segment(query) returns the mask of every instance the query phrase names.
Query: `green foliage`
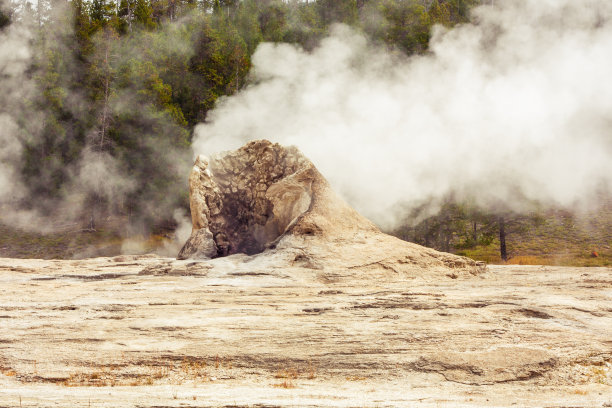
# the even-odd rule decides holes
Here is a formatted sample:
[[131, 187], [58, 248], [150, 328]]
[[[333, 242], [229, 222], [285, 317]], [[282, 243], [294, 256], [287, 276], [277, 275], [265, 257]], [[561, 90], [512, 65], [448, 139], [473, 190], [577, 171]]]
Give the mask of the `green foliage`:
[[442, 3], [438, 0], [434, 0], [429, 7], [428, 13], [431, 24], [439, 24], [447, 26], [451, 24], [451, 13], [450, 9], [451, 7], [449, 3], [443, 2]]
[[115, 3], [110, 0], [92, 0], [89, 4], [89, 15], [93, 29], [97, 30], [106, 25], [115, 15]]
[[260, 26], [258, 2], [254, 0], [244, 0], [240, 5], [236, 14], [235, 20], [235, 26], [240, 36], [246, 44], [248, 53], [250, 55], [254, 52], [257, 46], [263, 39], [263, 34]]
[[384, 42], [400, 48], [409, 54], [421, 52], [426, 49], [430, 37], [431, 19], [425, 7], [417, 1], [405, 1], [403, 2], [383, 1], [380, 7], [381, 12], [388, 25], [379, 35], [382, 34]]
[[134, 13], [134, 21], [141, 27], [148, 29], [154, 29], [156, 26], [154, 19], [153, 9], [150, 2], [147, 0], [136, 0], [135, 4]]
[[[84, 156], [88, 151], [112, 159], [113, 168], [137, 183], [120, 204], [106, 210], [151, 227], [172, 218], [171, 207], [186, 206], [186, 168], [177, 168], [177, 163], [190, 164], [189, 148], [191, 128], [203, 120], [221, 97], [237, 92], [246, 85], [253, 52], [262, 41], [289, 42], [311, 50], [335, 23], [344, 23], [364, 32], [370, 39], [410, 53], [426, 51], [432, 24], [452, 25], [465, 20], [474, 0], [436, 0], [429, 6], [418, 0], [321, 0], [315, 1], [241, 0], [74, 0], [70, 4], [72, 22], [60, 20], [52, 9], [60, 4], [50, 1], [44, 15], [28, 3], [28, 13], [37, 18], [38, 36], [34, 41], [39, 49], [29, 71], [37, 90], [23, 100], [24, 114], [19, 118], [23, 143], [22, 177], [38, 200], [29, 200], [34, 205], [54, 207], [46, 198], [60, 198], [69, 193]], [[469, 234], [455, 232], [466, 228], [464, 209], [450, 206], [446, 215], [410, 233], [427, 243], [435, 242], [445, 247], [457, 244], [467, 248], [475, 245]], [[85, 206], [105, 206], [104, 189], [93, 185]], [[490, 240], [484, 230], [485, 221], [479, 221], [479, 242]], [[1, 11], [0, 28], [9, 24], [9, 13]], [[61, 35], [53, 31], [64, 26], [73, 28]], [[152, 209], [152, 202], [163, 203]]]
[[[34, 233], [25, 231], [0, 224], [0, 253], [2, 257], [21, 258], [58, 259], [71, 259], [98, 256], [112, 256], [120, 253], [123, 239], [119, 232], [121, 222], [126, 223], [127, 219], [120, 219], [112, 223], [108, 222], [96, 231], [77, 230], [61, 228], [56, 231], [45, 234]], [[145, 245], [149, 251], [154, 249], [153, 245]]]
[[505, 221], [506, 239], [509, 259], [507, 263], [522, 264], [550, 264], [574, 266], [604, 266], [612, 263], [612, 199], [604, 196], [599, 199], [600, 206], [585, 213], [580, 213], [566, 209], [543, 208], [536, 203], [522, 203], [526, 207], [532, 210], [519, 213], [500, 208], [478, 207], [473, 200], [456, 200], [451, 197], [433, 208], [427, 205], [417, 209], [408, 217], [404, 226], [392, 233], [403, 239], [445, 251], [455, 253], [491, 263], [500, 263], [499, 217], [503, 217]]
[[315, 2], [317, 11], [322, 24], [326, 26], [336, 22], [343, 23], [350, 25], [354, 25], [357, 23], [359, 14], [356, 0], [319, 0]]
[[1, 8], [2, 4], [1, 2], [0, 4], [0, 30], [9, 25], [10, 23], [10, 16]]
[[450, 18], [452, 22], [457, 23], [466, 23], [469, 19], [469, 11], [471, 8], [480, 4], [482, 0], [446, 0], [445, 3], [450, 13]]
[[265, 7], [261, 8], [259, 11], [259, 16], [258, 20], [260, 28], [264, 41], [279, 42], [283, 41], [287, 27], [287, 10], [281, 3], [272, 3]]
[[72, 4], [73, 18], [73, 27], [75, 50], [75, 56], [82, 61], [84, 61], [86, 57], [92, 50], [92, 44], [90, 40], [90, 37], [92, 30], [90, 23], [90, 19], [85, 5], [83, 0], [73, 0]]
[[[26, 205], [46, 212], [54, 210], [54, 203], [69, 192], [81, 162], [88, 152], [94, 151], [99, 157], [108, 158], [123, 176], [137, 183], [126, 191], [119, 204], [109, 205], [105, 189], [91, 185], [82, 207], [71, 210], [84, 212], [82, 224], [87, 225], [91, 209], [123, 218], [127, 224], [140, 224], [151, 230], [172, 220], [172, 208], [187, 207], [186, 177], [190, 160], [190, 133], [194, 125], [203, 121], [221, 97], [235, 93], [247, 84], [252, 55], [261, 41], [288, 42], [312, 50], [334, 23], [345, 23], [362, 32], [373, 41], [408, 54], [427, 52], [432, 28], [436, 24], [448, 27], [468, 21], [470, 9], [480, 0], [328, 0], [308, 1], [256, 0], [117, 0], [71, 0], [71, 24], [46, 7], [60, 7], [59, 3], [24, 4], [24, 15], [36, 22], [35, 55], [27, 74], [36, 88], [20, 101], [22, 114], [16, 118], [22, 145], [21, 176], [35, 199], [25, 200]], [[457, 200], [450, 197], [435, 208], [423, 206], [414, 210], [405, 226], [393, 232], [403, 239], [492, 262], [500, 262], [499, 220], [503, 217], [510, 261], [590, 265], [610, 265], [612, 238], [612, 210], [610, 205], [585, 218], [577, 217], [571, 212], [544, 210], [534, 205], [531, 212], [519, 214], [505, 209], [480, 208], [473, 200]], [[9, 25], [14, 12], [0, 6], [0, 30]], [[63, 237], [60, 241], [40, 241], [40, 245], [64, 245]], [[56, 29], [64, 26], [73, 28], [68, 32]]]

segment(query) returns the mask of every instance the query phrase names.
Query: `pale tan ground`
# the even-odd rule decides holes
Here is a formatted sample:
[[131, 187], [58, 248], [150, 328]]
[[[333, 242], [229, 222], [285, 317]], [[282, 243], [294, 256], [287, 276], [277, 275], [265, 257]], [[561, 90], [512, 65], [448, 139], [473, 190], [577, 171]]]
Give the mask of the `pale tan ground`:
[[451, 406], [612, 406], [612, 270], [608, 268], [572, 268], [516, 266], [491, 266], [482, 275], [401, 275], [389, 268], [327, 272], [315, 269], [267, 267], [262, 258], [229, 257], [201, 263], [128, 256], [77, 261], [51, 261], [0, 259], [0, 407], [133, 407], [316, 406], [367, 407], [408, 406], [440, 407]]

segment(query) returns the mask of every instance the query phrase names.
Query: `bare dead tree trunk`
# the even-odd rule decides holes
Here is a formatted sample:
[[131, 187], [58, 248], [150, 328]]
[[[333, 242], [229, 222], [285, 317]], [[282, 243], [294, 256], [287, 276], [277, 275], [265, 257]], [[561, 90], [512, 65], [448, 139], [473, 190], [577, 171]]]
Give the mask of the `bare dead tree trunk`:
[[38, 33], [40, 36], [41, 44], [41, 46], [43, 53], [46, 48], [46, 38], [45, 33], [43, 29], [43, 6], [42, 0], [38, 0], [37, 3], [36, 7], [37, 19], [38, 29]]
[[110, 114], [109, 110], [110, 90], [111, 73], [110, 60], [110, 52], [111, 34], [109, 29], [105, 29], [104, 70], [104, 97], [102, 113], [99, 146], [100, 151], [104, 149], [106, 135], [109, 124], [109, 120]]
[[443, 251], [446, 252], [450, 252], [450, 244], [452, 236], [452, 232], [451, 231], [449, 227], [448, 229], [448, 223], [446, 229], [445, 227], [443, 242]]
[[[92, 140], [92, 147], [95, 154], [101, 156], [111, 143], [108, 133], [113, 121], [112, 113], [110, 105], [112, 93], [113, 79], [113, 75], [111, 63], [112, 51], [113, 32], [111, 28], [105, 27], [103, 33], [104, 39], [102, 52], [101, 71], [102, 93], [102, 101], [101, 111], [98, 116], [99, 120], [99, 126], [97, 134], [97, 140]], [[95, 231], [96, 223], [96, 217], [100, 218], [104, 212], [104, 197], [99, 186], [94, 186], [91, 195], [89, 205], [91, 206], [90, 221], [90, 230]]]
[[507, 250], [506, 245], [505, 221], [503, 217], [499, 217], [498, 221], [499, 225], [499, 230], [500, 250], [500, 254], [501, 258], [504, 262], [508, 260]]
[[100, 140], [99, 145], [101, 151], [104, 146], [107, 127], [108, 110], [109, 88], [109, 82], [110, 82], [108, 77], [105, 78], [104, 102], [102, 116], [102, 124], [100, 134]]
[[127, 10], [128, 28], [129, 32], [132, 32], [132, 11], [130, 5], [130, 0], [126, 0], [127, 6]]
[[94, 230], [95, 232], [95, 205], [92, 205], [91, 207], [90, 220], [89, 227], [88, 229], [93, 232]]
[[37, 3], [37, 19], [38, 27], [39, 31], [42, 31], [42, 4], [41, 0], [38, 0]]

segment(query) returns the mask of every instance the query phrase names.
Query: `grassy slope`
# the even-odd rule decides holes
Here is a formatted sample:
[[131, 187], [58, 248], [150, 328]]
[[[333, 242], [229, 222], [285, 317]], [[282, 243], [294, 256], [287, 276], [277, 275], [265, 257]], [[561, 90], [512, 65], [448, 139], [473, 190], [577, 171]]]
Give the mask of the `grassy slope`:
[[0, 257], [54, 259], [77, 259], [101, 256], [115, 256], [125, 252], [132, 253], [139, 253], [154, 252], [162, 247], [166, 238], [161, 235], [152, 235], [147, 237], [137, 236], [130, 238], [129, 243], [121, 235], [122, 224], [121, 220], [115, 220], [98, 227], [96, 231], [89, 231], [77, 228], [68, 229], [48, 234], [24, 231], [0, 224]]
[[46, 234], [42, 234], [24, 231], [0, 224], [0, 257], [27, 258], [62, 259], [78, 258], [91, 256], [112, 255], [120, 253], [122, 240], [117, 234], [110, 231], [101, 230], [96, 232], [76, 231], [69, 231]]
[[[537, 264], [579, 266], [612, 266], [612, 203], [582, 217], [577, 217], [567, 212], [557, 211], [550, 211], [545, 214], [543, 222], [537, 225], [531, 224], [524, 224], [507, 235], [507, 244], [510, 257], [508, 264]], [[124, 241], [119, 231], [120, 221], [114, 224], [105, 225], [93, 232], [81, 230], [62, 231], [45, 235], [18, 230], [0, 224], [0, 257], [63, 259], [81, 258], [99, 256], [114, 256], [124, 252], [133, 253], [156, 252], [164, 245], [165, 236], [159, 235], [131, 238], [132, 247], [123, 246]], [[499, 243], [496, 239], [490, 245], [453, 251], [456, 253], [489, 263], [502, 263], [499, 253]], [[597, 252], [597, 257], [592, 256], [593, 251]]]
[[[543, 222], [538, 225], [523, 225], [507, 236], [507, 245], [510, 258], [507, 263], [512, 264], [537, 264], [579, 266], [612, 266], [612, 205], [605, 205], [596, 212], [592, 212], [579, 217], [565, 211], [549, 211], [545, 213]], [[455, 253], [491, 263], [502, 263], [499, 253], [499, 241], [496, 240], [487, 246], [481, 246], [471, 249], [459, 250]], [[592, 252], [596, 252], [598, 256], [594, 256]]]

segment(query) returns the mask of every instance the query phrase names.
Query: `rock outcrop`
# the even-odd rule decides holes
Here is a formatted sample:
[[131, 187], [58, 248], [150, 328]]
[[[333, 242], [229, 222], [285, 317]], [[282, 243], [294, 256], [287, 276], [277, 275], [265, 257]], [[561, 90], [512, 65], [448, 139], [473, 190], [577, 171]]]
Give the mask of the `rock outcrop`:
[[294, 147], [284, 147], [265, 140], [256, 140], [237, 150], [209, 159], [199, 155], [190, 176], [190, 200], [193, 228], [191, 236], [178, 255], [178, 259], [207, 259], [240, 253], [250, 255], [263, 253], [291, 266], [296, 265], [313, 269], [334, 268], [385, 269], [396, 273], [425, 268], [449, 272], [450, 269], [476, 274], [484, 267], [470, 259], [440, 252], [403, 241], [383, 233], [371, 222], [362, 216], [337, 195], [312, 163]]

